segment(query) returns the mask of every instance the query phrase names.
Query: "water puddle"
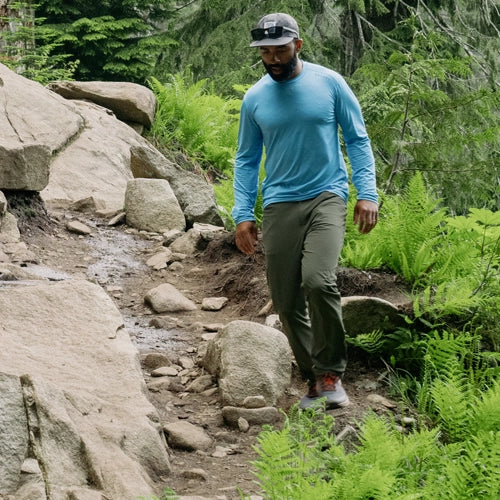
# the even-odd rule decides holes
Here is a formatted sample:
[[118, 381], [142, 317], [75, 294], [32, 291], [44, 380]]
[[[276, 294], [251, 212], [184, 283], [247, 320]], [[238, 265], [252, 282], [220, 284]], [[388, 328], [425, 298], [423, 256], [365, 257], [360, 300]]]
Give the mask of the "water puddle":
[[185, 338], [178, 331], [159, 328], [149, 326], [149, 318], [128, 316], [122, 314], [124, 320], [124, 324], [131, 337], [132, 342], [137, 349], [142, 352], [147, 352], [152, 350], [156, 351], [171, 351], [174, 345], [180, 342], [185, 342]]
[[99, 227], [94, 227], [94, 237], [88, 239], [88, 244], [93, 250], [92, 257], [96, 258], [95, 262], [89, 265], [87, 273], [90, 278], [95, 280], [100, 283], [119, 285], [122, 277], [147, 270], [147, 266], [137, 259], [137, 256], [150, 245], [149, 241], [136, 238], [130, 234], [108, 228], [104, 229]]

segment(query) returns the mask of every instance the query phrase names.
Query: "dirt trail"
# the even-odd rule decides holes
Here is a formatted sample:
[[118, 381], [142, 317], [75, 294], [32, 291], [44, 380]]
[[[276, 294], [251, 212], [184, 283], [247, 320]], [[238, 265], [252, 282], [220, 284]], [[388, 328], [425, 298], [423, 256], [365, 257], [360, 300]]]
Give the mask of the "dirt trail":
[[[141, 356], [153, 352], [165, 353], [174, 363], [182, 356], [188, 356], [196, 363], [206, 347], [205, 336], [208, 330], [236, 319], [244, 319], [263, 323], [265, 318], [257, 314], [269, 299], [265, 280], [262, 253], [248, 258], [237, 251], [230, 233], [215, 239], [203, 252], [182, 261], [182, 268], [174, 272], [168, 269], [154, 271], [145, 262], [162, 247], [162, 238], [157, 235], [141, 235], [126, 226], [109, 227], [106, 220], [76, 213], [59, 213], [45, 214], [40, 212], [38, 217], [20, 218], [19, 224], [23, 239], [38, 258], [37, 272], [55, 280], [77, 275], [101, 285], [112, 298], [124, 317], [124, 322]], [[257, 457], [253, 448], [260, 427], [253, 427], [246, 433], [227, 427], [222, 420], [220, 404], [217, 393], [206, 395], [185, 392], [186, 380], [179, 379], [176, 390], [149, 392], [150, 399], [157, 409], [163, 423], [185, 420], [202, 427], [214, 440], [214, 447], [206, 453], [171, 450], [172, 473], [160, 487], [171, 487], [178, 495], [198, 495], [210, 498], [240, 499], [238, 489], [247, 495], [260, 493], [249, 462]], [[350, 364], [344, 382], [352, 402], [348, 408], [331, 411], [335, 419], [335, 434], [341, 431], [348, 425], [356, 426], [370, 408], [378, 412], [388, 412], [387, 406], [371, 403], [366, 397], [374, 393], [387, 396], [387, 389], [384, 385], [385, 366], [352, 352]], [[199, 305], [204, 297], [229, 297], [229, 304], [220, 311], [195, 311], [164, 315], [156, 315], [144, 304], [144, 296], [152, 288], [164, 282], [170, 282], [189, 298]], [[389, 273], [371, 274], [343, 270], [339, 278], [343, 295], [375, 295], [392, 301], [401, 299], [400, 284]], [[286, 412], [306, 388], [294, 372], [293, 384], [280, 403], [280, 407]], [[80, 236], [66, 231], [65, 224], [72, 217], [92, 228], [91, 236]], [[151, 381], [149, 370], [144, 367], [144, 376], [147, 383]], [[195, 469], [201, 469], [200, 476], [187, 473]], [[197, 366], [191, 376], [204, 372]]]

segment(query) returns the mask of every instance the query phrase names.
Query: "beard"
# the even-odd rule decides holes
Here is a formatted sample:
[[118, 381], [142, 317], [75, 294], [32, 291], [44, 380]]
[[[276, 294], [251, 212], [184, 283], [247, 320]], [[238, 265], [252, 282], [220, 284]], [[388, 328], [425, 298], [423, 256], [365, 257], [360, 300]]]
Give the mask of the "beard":
[[[299, 61], [297, 51], [295, 51], [294, 55], [288, 63], [284, 64], [267, 64], [263, 62], [263, 64], [267, 72], [274, 81], [281, 82], [287, 80], [290, 78], [296, 69]], [[277, 74], [273, 73], [272, 69], [280, 69], [280, 72]]]

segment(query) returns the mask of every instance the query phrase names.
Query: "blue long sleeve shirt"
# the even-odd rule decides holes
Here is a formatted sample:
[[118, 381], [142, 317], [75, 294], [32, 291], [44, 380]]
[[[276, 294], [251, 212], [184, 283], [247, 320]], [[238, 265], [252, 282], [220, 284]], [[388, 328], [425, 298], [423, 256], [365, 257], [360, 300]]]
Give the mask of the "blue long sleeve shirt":
[[262, 185], [263, 206], [278, 202], [300, 201], [313, 198], [324, 191], [335, 193], [347, 201], [348, 193], [348, 176], [340, 144], [338, 129], [340, 125], [352, 170], [352, 180], [357, 192], [357, 198], [377, 202], [374, 158], [358, 101], [341, 75], [327, 68], [304, 61], [302, 71], [293, 79], [277, 83], [267, 74], [248, 90], [242, 102], [234, 177], [235, 204], [231, 213], [236, 223], [254, 220], [254, 208], [258, 191], [260, 162], [265, 148], [265, 178]]

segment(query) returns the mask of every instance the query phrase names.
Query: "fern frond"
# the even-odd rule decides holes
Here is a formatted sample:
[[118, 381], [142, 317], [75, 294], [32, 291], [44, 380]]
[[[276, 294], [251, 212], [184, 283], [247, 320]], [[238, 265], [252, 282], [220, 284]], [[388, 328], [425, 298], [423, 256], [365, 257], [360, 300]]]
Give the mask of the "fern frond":
[[494, 381], [492, 385], [487, 391], [483, 392], [476, 405], [473, 406], [473, 414], [469, 420], [470, 432], [474, 434], [478, 434], [482, 432], [500, 432], [500, 382]]
[[364, 334], [359, 334], [355, 337], [346, 337], [346, 342], [358, 347], [367, 352], [372, 354], [383, 350], [385, 345], [385, 341], [382, 330], [375, 330], [371, 332]]

